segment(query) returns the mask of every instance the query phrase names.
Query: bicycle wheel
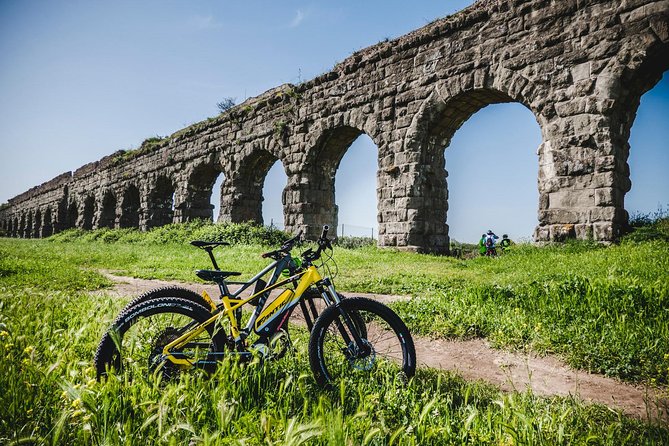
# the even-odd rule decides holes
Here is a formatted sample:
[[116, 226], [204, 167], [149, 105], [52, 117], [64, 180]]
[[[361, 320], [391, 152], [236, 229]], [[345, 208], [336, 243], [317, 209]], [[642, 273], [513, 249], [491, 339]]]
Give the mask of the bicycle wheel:
[[217, 353], [223, 352], [225, 347], [225, 333], [212, 324], [178, 350], [171, 353], [175, 358], [187, 360], [191, 365], [177, 365], [163, 358], [163, 347], [186, 332], [209, 319], [212, 315], [206, 308], [195, 302], [179, 298], [166, 297], [152, 299], [129, 308], [120, 314], [113, 325], [103, 337], [98, 347], [95, 357], [95, 364], [98, 377], [105, 376], [109, 368], [129, 373], [133, 378], [139, 376], [147, 377], [155, 373], [161, 374], [164, 380], [168, 380], [176, 377], [183, 371], [195, 368], [201, 368], [212, 371], [216, 364]]
[[[408, 378], [415, 374], [416, 356], [412, 338], [405, 324], [390, 308], [376, 301], [360, 297], [343, 299], [340, 304], [325, 309], [314, 324], [309, 343], [309, 359], [311, 369], [318, 384], [324, 386], [346, 377], [364, 376], [370, 373], [386, 371]], [[356, 336], [360, 339], [359, 343], [355, 341]]]

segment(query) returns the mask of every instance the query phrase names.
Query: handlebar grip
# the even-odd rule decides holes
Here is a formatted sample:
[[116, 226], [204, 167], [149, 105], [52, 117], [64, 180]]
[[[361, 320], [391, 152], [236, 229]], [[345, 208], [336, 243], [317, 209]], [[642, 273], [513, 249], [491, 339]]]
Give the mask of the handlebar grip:
[[329, 232], [329, 227], [328, 225], [324, 225], [323, 228], [322, 233], [320, 238], [323, 240], [324, 240], [327, 238], [328, 230]]

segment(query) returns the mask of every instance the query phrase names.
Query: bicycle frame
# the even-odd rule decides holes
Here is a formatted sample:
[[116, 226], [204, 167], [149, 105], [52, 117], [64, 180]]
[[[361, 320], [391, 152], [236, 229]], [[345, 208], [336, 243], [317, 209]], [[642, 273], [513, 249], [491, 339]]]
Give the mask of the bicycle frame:
[[[330, 281], [322, 277], [316, 267], [312, 265], [290, 277], [277, 282], [282, 270], [286, 268], [291, 260], [289, 255], [273, 262], [247, 282], [219, 282], [219, 288], [221, 293], [222, 303], [208, 320], [196, 326], [164, 346], [162, 353], [169, 362], [188, 368], [196, 365], [187, 359], [175, 357], [171, 351], [183, 346], [225, 316], [229, 319], [231, 335], [234, 340], [237, 353], [248, 353], [245, 348], [244, 341], [250, 334], [257, 322], [261, 324], [267, 324], [277, 318], [281, 318], [278, 328], [282, 326], [309, 287], [317, 284], [322, 296], [328, 305], [341, 301]], [[240, 330], [236, 314], [236, 310], [257, 297], [261, 297], [245, 327]], [[296, 281], [298, 281], [293, 295], [284, 300], [280, 296], [265, 308], [270, 291]], [[275, 270], [270, 280], [270, 284], [263, 289], [246, 298], [239, 298], [240, 294], [266, 274], [273, 269]], [[239, 284], [243, 285], [236, 292], [230, 293], [228, 284]], [[273, 334], [273, 332], [268, 332], [258, 336], [262, 338]]]

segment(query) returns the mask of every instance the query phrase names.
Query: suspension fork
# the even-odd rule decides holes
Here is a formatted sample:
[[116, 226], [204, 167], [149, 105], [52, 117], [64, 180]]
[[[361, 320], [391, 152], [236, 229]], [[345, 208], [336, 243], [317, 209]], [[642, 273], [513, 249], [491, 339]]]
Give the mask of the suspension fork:
[[[356, 327], [348, 312], [345, 311], [340, 304], [341, 300], [329, 278], [325, 278], [322, 283], [323, 290], [321, 292], [328, 305], [336, 305], [341, 318], [336, 318], [334, 322], [337, 327], [349, 351], [351, 350], [348, 347], [354, 341], [358, 351], [364, 355], [371, 353], [367, 343], [364, 343], [358, 331], [358, 327]], [[349, 335], [349, 332], [353, 336], [353, 341]]]

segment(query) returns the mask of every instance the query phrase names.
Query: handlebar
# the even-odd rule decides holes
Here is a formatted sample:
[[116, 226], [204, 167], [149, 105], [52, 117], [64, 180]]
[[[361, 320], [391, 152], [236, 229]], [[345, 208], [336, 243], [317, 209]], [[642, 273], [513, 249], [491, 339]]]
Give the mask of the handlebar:
[[309, 263], [314, 261], [320, 258], [322, 251], [327, 248], [332, 249], [332, 246], [330, 241], [327, 237], [329, 229], [329, 225], [324, 225], [321, 235], [317, 241], [318, 248], [315, 252], [311, 249], [309, 249], [302, 254], [303, 262]]
[[261, 258], [274, 258], [289, 253], [295, 244], [300, 241], [303, 233], [301, 230], [296, 236], [288, 240], [283, 244], [281, 248], [273, 251], [268, 252], [261, 254]]
[[[324, 225], [320, 236], [317, 241], [318, 247], [316, 251], [309, 249], [302, 254], [303, 261], [310, 262], [318, 259], [324, 249], [332, 248], [331, 242], [327, 237], [329, 230], [329, 225]], [[289, 253], [296, 243], [300, 241], [303, 233], [301, 230], [295, 237], [285, 242], [280, 249], [267, 252], [261, 254], [261, 258], [270, 258], [278, 260]]]

